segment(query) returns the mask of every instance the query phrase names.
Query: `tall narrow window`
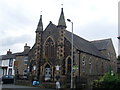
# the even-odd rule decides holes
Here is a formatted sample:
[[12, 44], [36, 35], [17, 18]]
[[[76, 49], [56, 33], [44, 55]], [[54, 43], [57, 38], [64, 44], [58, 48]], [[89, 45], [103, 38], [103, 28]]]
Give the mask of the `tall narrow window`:
[[55, 56], [55, 46], [53, 40], [50, 38], [48, 38], [45, 44], [45, 56], [50, 58], [54, 58]]
[[10, 59], [9, 62], [9, 67], [12, 67], [13, 61], [13, 59]]
[[71, 72], [71, 59], [70, 57], [67, 61], [67, 74], [70, 74]]
[[104, 72], [104, 63], [102, 62], [101, 68], [102, 70], [101, 71], [103, 75]]
[[8, 75], [12, 75], [12, 68], [9, 68]]
[[91, 75], [92, 69], [92, 63], [91, 58], [90, 56], [89, 63], [89, 72]]
[[23, 72], [23, 75], [27, 75], [27, 69], [26, 68]]
[[85, 57], [83, 57], [82, 62], [82, 72], [85, 72]]
[[28, 57], [26, 55], [24, 58], [24, 65], [27, 65], [28, 63]]

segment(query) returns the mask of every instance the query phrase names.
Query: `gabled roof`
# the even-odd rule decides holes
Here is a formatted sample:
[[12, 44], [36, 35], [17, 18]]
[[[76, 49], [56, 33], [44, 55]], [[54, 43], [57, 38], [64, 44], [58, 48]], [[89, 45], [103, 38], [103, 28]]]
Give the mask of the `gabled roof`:
[[57, 40], [57, 39], [59, 36], [59, 31], [57, 26], [50, 21], [50, 22], [43, 32], [43, 41], [45, 41], [48, 36], [49, 35], [56, 40]]
[[24, 56], [28, 54], [28, 52], [18, 52], [20, 53], [15, 53], [11, 54], [7, 55], [9, 54], [3, 55], [0, 56], [1, 58], [0, 59], [2, 60], [11, 59], [15, 59], [17, 55], [18, 56]]
[[[107, 59], [103, 54], [102, 56], [102, 53], [98, 50], [94, 44], [89, 41], [86, 40], [74, 34], [73, 35], [73, 43], [74, 47], [75, 47], [79, 50], [83, 52], [85, 52], [99, 57]], [[65, 35], [66, 39], [70, 41], [71, 43], [71, 32], [70, 32], [66, 30], [65, 31]]]
[[[106, 59], [108, 58], [104, 56], [94, 44], [94, 43], [84, 39], [74, 34], [73, 35], [73, 43], [74, 47], [83, 52], [96, 56]], [[50, 30], [56, 29], [53, 31], [58, 31], [58, 29], [56, 25], [51, 22], [49, 24], [44, 31], [48, 30], [52, 31]], [[71, 44], [71, 32], [70, 32], [66, 30], [65, 31], [65, 37]], [[50, 33], [53, 34], [55, 33]]]
[[28, 55], [29, 51], [24, 52], [23, 50], [23, 52], [13, 53], [15, 56], [24, 56]]
[[99, 50], [103, 50], [107, 49], [108, 45], [111, 41], [111, 39], [102, 39], [104, 40], [99, 40], [91, 41], [98, 49]]
[[15, 55], [13, 54], [9, 54], [11, 55], [0, 55], [2, 56], [2, 60], [11, 59], [15, 59]]
[[55, 29], [56, 31], [57, 27], [56, 25], [51, 22], [53, 21], [50, 21], [48, 25], [45, 29], [44, 31], [48, 30], [52, 30]]

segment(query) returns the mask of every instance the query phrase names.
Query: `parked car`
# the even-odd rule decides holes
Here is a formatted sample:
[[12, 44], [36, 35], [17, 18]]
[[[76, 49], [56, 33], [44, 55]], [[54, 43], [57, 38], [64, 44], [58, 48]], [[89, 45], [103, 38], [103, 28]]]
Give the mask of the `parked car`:
[[2, 75], [2, 80], [3, 84], [7, 84], [14, 83], [14, 76], [12, 75], [4, 75], [3, 77]]

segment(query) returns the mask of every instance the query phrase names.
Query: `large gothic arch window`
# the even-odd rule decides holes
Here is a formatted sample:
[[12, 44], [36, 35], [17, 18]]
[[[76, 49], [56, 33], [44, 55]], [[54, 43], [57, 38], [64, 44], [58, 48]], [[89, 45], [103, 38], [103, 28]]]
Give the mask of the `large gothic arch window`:
[[45, 45], [45, 56], [50, 58], [54, 58], [55, 56], [55, 44], [52, 38], [50, 37], [46, 40]]

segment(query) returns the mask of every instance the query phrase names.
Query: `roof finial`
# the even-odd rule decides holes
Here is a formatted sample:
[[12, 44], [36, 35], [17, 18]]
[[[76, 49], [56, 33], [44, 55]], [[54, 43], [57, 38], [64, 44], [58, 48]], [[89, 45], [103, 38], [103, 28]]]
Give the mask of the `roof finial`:
[[25, 43], [25, 46], [27, 46], [27, 43]]
[[42, 16], [42, 11], [40, 13]]
[[63, 9], [63, 2], [61, 5]]

